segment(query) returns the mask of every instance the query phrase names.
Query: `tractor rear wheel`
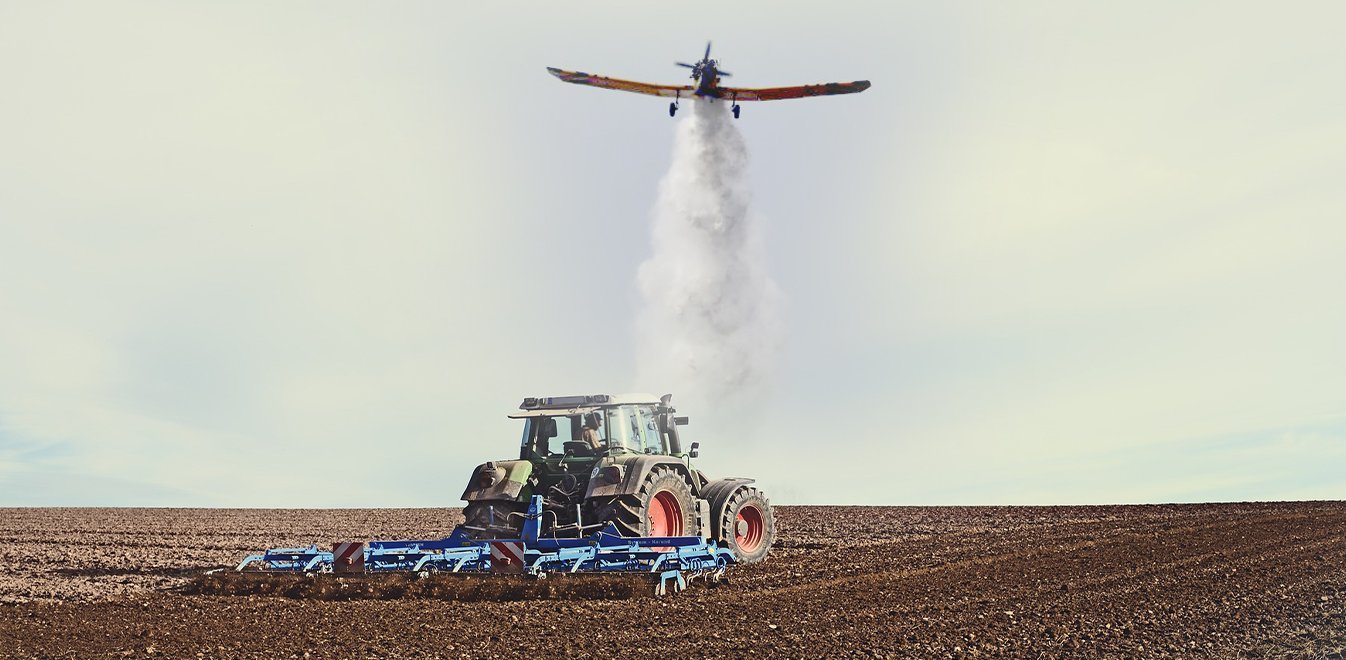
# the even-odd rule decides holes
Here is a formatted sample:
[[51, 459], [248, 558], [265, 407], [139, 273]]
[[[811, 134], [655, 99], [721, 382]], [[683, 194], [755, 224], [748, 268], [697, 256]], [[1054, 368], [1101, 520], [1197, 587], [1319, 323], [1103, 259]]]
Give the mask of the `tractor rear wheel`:
[[615, 525], [622, 536], [631, 537], [698, 535], [694, 498], [690, 486], [680, 474], [668, 467], [657, 467], [651, 471], [637, 493], [615, 497], [607, 506], [602, 516]]
[[523, 503], [506, 500], [486, 500], [470, 502], [464, 509], [465, 526], [473, 528], [467, 531], [475, 538], [482, 539], [515, 538], [521, 537], [524, 518], [520, 515], [526, 511]]
[[716, 527], [716, 538], [724, 546], [734, 551], [740, 563], [757, 563], [765, 558], [774, 540], [775, 530], [772, 510], [766, 497], [757, 489], [745, 487], [737, 490], [727, 502]]

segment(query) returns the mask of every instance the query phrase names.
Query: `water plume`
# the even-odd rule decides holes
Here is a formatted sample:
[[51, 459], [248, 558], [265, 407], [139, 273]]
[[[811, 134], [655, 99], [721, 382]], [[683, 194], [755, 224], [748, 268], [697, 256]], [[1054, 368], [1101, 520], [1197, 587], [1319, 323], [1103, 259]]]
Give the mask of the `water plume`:
[[727, 103], [692, 100], [690, 113], [677, 127], [670, 169], [660, 184], [653, 213], [652, 254], [639, 268], [638, 281], [645, 305], [638, 321], [638, 362], [642, 387], [655, 387], [680, 393], [679, 400], [704, 401], [721, 405], [755, 399], [762, 394], [773, 372], [781, 341], [780, 316], [781, 294], [767, 273], [760, 218], [750, 212], [749, 158], [746, 143], [730, 115]]

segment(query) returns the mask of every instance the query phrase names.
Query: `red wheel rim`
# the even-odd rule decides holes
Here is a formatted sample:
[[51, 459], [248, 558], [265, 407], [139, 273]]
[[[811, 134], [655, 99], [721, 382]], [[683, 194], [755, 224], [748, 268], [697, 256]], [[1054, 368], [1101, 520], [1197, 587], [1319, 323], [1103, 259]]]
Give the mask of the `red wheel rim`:
[[764, 538], [764, 519], [761, 511], [756, 506], [744, 506], [736, 513], [735, 530], [735, 544], [742, 552], [751, 553], [760, 548]]
[[683, 515], [680, 503], [672, 492], [662, 491], [655, 495], [650, 504], [649, 511], [649, 522], [650, 536], [660, 537], [667, 536], [680, 536], [683, 532]]

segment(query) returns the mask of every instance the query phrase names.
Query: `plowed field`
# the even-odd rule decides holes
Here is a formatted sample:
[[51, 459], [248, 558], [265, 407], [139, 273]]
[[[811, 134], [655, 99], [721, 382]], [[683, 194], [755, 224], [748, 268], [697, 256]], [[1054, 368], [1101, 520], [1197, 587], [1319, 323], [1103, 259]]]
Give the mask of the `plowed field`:
[[1086, 507], [780, 507], [778, 540], [765, 564], [732, 568], [730, 584], [713, 590], [699, 586], [677, 597], [466, 602], [425, 598], [326, 601], [269, 596], [195, 596], [179, 592], [201, 570], [232, 564], [263, 547], [347, 539], [443, 536], [461, 517], [456, 509], [340, 510], [0, 509], [0, 656], [169, 657], [493, 656], [500, 655], [828, 656], [842, 654], [936, 657], [1005, 656], [1341, 656], [1346, 650], [1346, 502], [1297, 503]]

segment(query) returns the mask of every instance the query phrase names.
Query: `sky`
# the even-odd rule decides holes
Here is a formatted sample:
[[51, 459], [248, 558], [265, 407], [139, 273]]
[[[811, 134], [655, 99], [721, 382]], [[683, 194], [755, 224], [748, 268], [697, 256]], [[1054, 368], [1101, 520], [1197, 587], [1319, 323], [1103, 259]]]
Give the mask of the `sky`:
[[517, 453], [518, 424], [504, 417], [524, 396], [666, 390], [637, 378], [638, 267], [651, 255], [651, 216], [678, 124], [660, 99], [562, 84], [545, 73], [546, 65], [675, 85], [708, 39], [734, 84], [749, 87], [870, 79], [863, 95], [745, 104], [739, 124], [751, 158], [752, 211], [763, 230], [768, 269], [782, 296], [780, 361], [764, 394], [748, 404], [674, 392], [710, 476], [754, 476], [777, 504], [1052, 504], [1346, 498], [1346, 185], [1346, 55], [1340, 3], [1051, 2], [617, 3], [133, 2], [0, 3], [0, 506], [454, 506], [473, 466]]

